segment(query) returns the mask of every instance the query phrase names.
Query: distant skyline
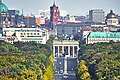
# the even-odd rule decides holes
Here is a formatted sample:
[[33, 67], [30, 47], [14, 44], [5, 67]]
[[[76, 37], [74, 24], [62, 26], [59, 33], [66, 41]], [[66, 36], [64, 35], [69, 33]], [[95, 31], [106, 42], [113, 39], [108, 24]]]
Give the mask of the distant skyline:
[[41, 10], [49, 10], [50, 8], [50, 6], [52, 6], [54, 1], [56, 2], [56, 5], [60, 8], [58, 9], [64, 10], [71, 14], [72, 15], [87, 15], [89, 10], [94, 9], [103, 9], [107, 15], [107, 12], [108, 14], [111, 9], [117, 14], [120, 14], [120, 7], [119, 9], [120, 0], [6, 0], [2, 0], [4, 4], [6, 4], [11, 11], [11, 9], [20, 10], [18, 11], [22, 12], [22, 7], [23, 9], [24, 14], [29, 14], [34, 13], [32, 14], [38, 15], [40, 9]]

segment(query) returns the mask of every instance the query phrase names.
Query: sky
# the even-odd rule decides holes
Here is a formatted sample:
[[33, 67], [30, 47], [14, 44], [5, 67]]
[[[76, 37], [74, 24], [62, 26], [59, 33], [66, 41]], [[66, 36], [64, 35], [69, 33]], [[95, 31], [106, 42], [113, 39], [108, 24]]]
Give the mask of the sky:
[[120, 0], [8, 0], [3, 0], [3, 3], [7, 5], [10, 11], [11, 9], [20, 10], [18, 11], [22, 12], [22, 7], [23, 9], [24, 14], [29, 14], [33, 13], [33, 14], [37, 15], [39, 14], [39, 10], [49, 10], [51, 5], [53, 5], [53, 2], [55, 1], [57, 6], [60, 8], [58, 9], [64, 10], [71, 14], [72, 15], [87, 15], [89, 11], [89, 10], [94, 9], [103, 9], [107, 15], [107, 12], [108, 14], [111, 9], [115, 12], [113, 13], [120, 14], [120, 8], [119, 3], [120, 5]]

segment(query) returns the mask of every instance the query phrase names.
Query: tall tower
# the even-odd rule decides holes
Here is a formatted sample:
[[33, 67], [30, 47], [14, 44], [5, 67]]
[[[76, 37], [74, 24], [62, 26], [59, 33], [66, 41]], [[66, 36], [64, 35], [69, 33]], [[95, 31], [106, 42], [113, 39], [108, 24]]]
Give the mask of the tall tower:
[[53, 6], [50, 7], [50, 26], [52, 29], [53, 31], [54, 29], [55, 24], [58, 24], [59, 13], [58, 6], [55, 5], [55, 1], [54, 0]]

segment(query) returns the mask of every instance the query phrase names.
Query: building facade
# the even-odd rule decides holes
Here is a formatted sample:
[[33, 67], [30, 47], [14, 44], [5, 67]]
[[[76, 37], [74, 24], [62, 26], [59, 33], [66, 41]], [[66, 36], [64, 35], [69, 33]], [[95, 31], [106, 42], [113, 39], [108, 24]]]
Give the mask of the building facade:
[[54, 40], [53, 43], [53, 48], [54, 62], [54, 70], [55, 68], [54, 79], [57, 80], [76, 80], [76, 77], [75, 70], [77, 66], [78, 62], [78, 57], [79, 43], [78, 41], [66, 40], [61, 41], [57, 40]]
[[88, 43], [86, 44], [90, 44], [104, 42], [108, 42], [112, 41], [116, 42], [120, 41], [120, 32], [90, 32], [90, 34], [89, 34], [86, 42]]
[[81, 32], [81, 28], [86, 27], [88, 26], [89, 28], [90, 24], [71, 24], [67, 23], [69, 24], [59, 24], [55, 25], [57, 30], [57, 35], [64, 35], [62, 34], [74, 35], [78, 33], [80, 30]]
[[45, 44], [46, 44], [47, 40], [49, 39], [49, 35], [48, 30], [44, 29], [36, 28], [3, 28], [3, 31], [2, 35], [4, 36], [0, 37], [3, 39], [4, 37], [4, 41], [12, 43], [15, 42], [19, 41], [22, 42], [27, 42], [34, 41], [38, 43]]
[[92, 9], [94, 10], [90, 10], [89, 13], [89, 17], [90, 21], [97, 23], [101, 23], [105, 22], [104, 16], [105, 18], [105, 12], [101, 9]]
[[108, 12], [108, 15], [106, 16], [106, 20], [105, 20], [107, 25], [110, 26], [117, 26], [119, 22], [118, 23], [118, 18], [115, 14], [115, 12], [114, 14], [112, 9], [109, 14]]
[[10, 23], [8, 19], [9, 17], [8, 8], [4, 3], [3, 5], [2, 0], [0, 0], [0, 26], [7, 27], [5, 26], [10, 26]]
[[27, 27], [36, 27], [36, 19], [34, 15], [29, 15], [31, 16], [27, 15], [29, 16], [24, 16], [24, 23], [26, 26]]
[[89, 32], [86, 36], [86, 44], [91, 44], [103, 42], [111, 42], [109, 41], [119, 42], [120, 40], [120, 26], [118, 21], [118, 17], [114, 14], [116, 13], [113, 13], [113, 10], [110, 10], [110, 13], [107, 14], [105, 21], [106, 24], [102, 24], [98, 25], [99, 24], [95, 25], [91, 25], [91, 29], [90, 27]]
[[58, 24], [59, 13], [58, 6], [55, 5], [55, 1], [53, 5], [53, 6], [50, 7], [50, 25], [53, 30], [55, 29], [53, 28], [55, 24]]
[[17, 14], [18, 16], [20, 12], [18, 11], [20, 10], [10, 10], [8, 11], [10, 16], [9, 19], [11, 23], [11, 26], [16, 26], [17, 24]]

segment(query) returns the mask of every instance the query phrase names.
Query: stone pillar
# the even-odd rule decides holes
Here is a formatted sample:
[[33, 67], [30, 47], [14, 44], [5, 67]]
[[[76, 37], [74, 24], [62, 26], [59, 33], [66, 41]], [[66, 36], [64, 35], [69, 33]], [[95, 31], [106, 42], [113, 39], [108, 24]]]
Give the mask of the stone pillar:
[[62, 53], [64, 53], [64, 46], [62, 46]]
[[55, 46], [53, 46], [53, 54], [55, 58]]
[[59, 56], [59, 45], [58, 47], [58, 58]]
[[70, 58], [70, 46], [68, 46], [68, 54]]
[[78, 45], [77, 48], [77, 54], [78, 56], [79, 47]]
[[75, 53], [74, 49], [74, 45], [73, 48], [73, 58], [74, 56], [74, 51]]

